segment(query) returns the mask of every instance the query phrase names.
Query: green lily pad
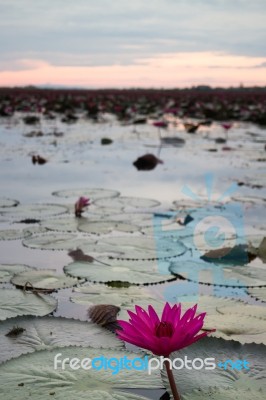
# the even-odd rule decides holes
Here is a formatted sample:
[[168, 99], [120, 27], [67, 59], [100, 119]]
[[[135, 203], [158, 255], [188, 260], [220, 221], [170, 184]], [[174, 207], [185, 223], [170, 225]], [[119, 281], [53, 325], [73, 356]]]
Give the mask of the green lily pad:
[[248, 288], [248, 292], [250, 295], [258, 300], [263, 301], [261, 302], [266, 302], [266, 287], [258, 287], [256, 288]]
[[26, 293], [21, 290], [9, 289], [0, 289], [0, 320], [5, 320], [13, 317], [27, 315], [44, 316], [54, 311], [57, 306], [57, 301], [52, 297], [48, 295], [35, 294], [31, 293]]
[[[123, 342], [118, 340], [114, 334], [90, 322], [83, 322], [57, 317], [44, 317], [40, 318], [32, 317], [19, 317], [10, 319], [0, 324], [0, 344], [1, 348], [0, 363], [10, 359], [19, 357], [22, 354], [31, 353], [35, 351], [47, 349], [50, 350], [57, 347], [76, 346], [100, 348], [122, 348]], [[15, 326], [25, 330], [19, 334], [11, 336], [6, 336]]]
[[13, 276], [14, 275], [20, 273], [24, 271], [33, 271], [34, 269], [35, 268], [26, 265], [20, 264], [0, 264], [0, 283], [5, 283], [10, 282], [10, 280]]
[[[99, 284], [86, 283], [81, 286], [77, 287], [73, 289], [73, 296], [71, 297], [71, 301], [80, 304], [85, 304], [89, 306], [99, 304], [111, 304], [116, 306], [125, 308], [130, 307], [134, 307], [135, 304], [141, 304], [145, 301], [148, 302], [152, 302], [155, 300], [152, 296], [144, 287], [138, 286], [131, 286], [127, 288], [119, 288], [119, 289]], [[165, 304], [158, 300], [158, 304]]]
[[262, 400], [262, 390], [258, 390], [242, 388], [238, 387], [237, 389], [224, 389], [224, 390], [217, 388], [212, 388], [206, 391], [199, 390], [192, 391], [182, 396], [182, 400], [204, 400], [208, 399], [213, 400], [251, 400], [249, 399], [256, 400]]
[[67, 207], [63, 206], [64, 205], [52, 204], [25, 204], [21, 205], [21, 204], [16, 207], [9, 210], [6, 210], [3, 214], [3, 215], [13, 219], [21, 219], [30, 218], [39, 219], [51, 216], [62, 214], [67, 212]]
[[222, 264], [215, 264], [188, 260], [181, 263], [175, 262], [171, 262], [170, 268], [170, 272], [193, 282], [199, 282], [205, 284], [236, 287], [246, 287], [266, 285], [266, 270], [258, 267], [244, 266], [232, 266], [232, 268], [226, 267]]
[[77, 198], [82, 196], [87, 197], [88, 197], [93, 200], [96, 200], [104, 198], [110, 198], [117, 197], [119, 196], [119, 192], [114, 190], [106, 189], [85, 188], [83, 189], [63, 190], [53, 192], [52, 195], [60, 197], [68, 198], [72, 197], [73, 198]]
[[40, 400], [50, 398], [54, 395], [56, 399], [63, 400], [89, 399], [102, 400], [143, 400], [148, 398], [128, 392], [128, 389], [133, 388], [154, 389], [163, 387], [157, 370], [151, 376], [142, 371], [122, 369], [115, 375], [111, 369], [107, 369], [97, 370], [93, 368], [85, 370], [83, 368], [77, 369], [71, 369], [68, 363], [65, 364], [65, 369], [60, 368], [60, 363], [57, 369], [54, 368], [55, 358], [61, 352], [59, 359], [69, 358], [70, 359], [77, 358], [81, 360], [90, 358], [90, 360], [102, 356], [109, 360], [111, 358], [116, 358], [121, 359], [126, 356], [128, 360], [139, 358], [143, 359], [145, 354], [130, 353], [125, 351], [102, 349], [101, 350], [92, 348], [67, 347], [49, 351], [47, 350], [40, 351], [30, 354], [23, 355], [17, 359], [11, 360], [0, 366], [0, 384], [1, 390], [5, 395], [5, 400], [27, 399], [31, 397]]
[[[186, 368], [178, 369], [173, 369], [174, 377], [180, 394], [184, 395], [188, 399], [193, 399], [193, 394], [190, 398], [189, 395], [197, 390], [208, 393], [214, 392], [218, 390], [224, 393], [223, 399], [227, 399], [226, 394], [228, 390], [234, 390], [238, 391], [238, 389], [262, 394], [266, 387], [265, 361], [266, 351], [266, 346], [252, 343], [242, 345], [238, 342], [232, 340], [228, 341], [211, 337], [206, 337], [192, 345], [171, 354], [170, 359], [180, 358], [184, 361], [185, 355], [189, 361], [200, 357], [203, 361], [206, 358], [215, 358], [216, 368], [207, 370], [203, 367], [202, 369], [190, 369], [189, 372]], [[247, 360], [249, 369], [244, 368], [243, 364], [241, 370], [236, 369], [232, 370], [230, 366], [225, 369], [224, 364], [225, 360]], [[170, 394], [171, 392], [165, 369], [162, 373], [163, 381]], [[179, 367], [180, 362], [176, 363]], [[195, 365], [199, 366], [199, 362]], [[211, 398], [216, 399], [216, 397]]]
[[49, 234], [33, 236], [27, 239], [24, 239], [22, 242], [24, 246], [36, 249], [55, 250], [66, 250], [74, 248], [75, 246], [74, 242], [77, 237], [75, 234], [65, 233], [60, 234], [54, 233], [47, 233]]
[[30, 287], [38, 289], [57, 289], [71, 287], [78, 283], [78, 279], [73, 278], [62, 275], [57, 275], [55, 270], [46, 270], [42, 269], [42, 270], [29, 271], [25, 271], [18, 274], [12, 277], [11, 281], [14, 285], [24, 287], [27, 283]]
[[241, 343], [255, 343], [262, 344], [266, 345], [266, 320], [244, 315], [235, 314], [231, 314], [227, 315], [221, 314], [223, 315], [209, 315], [204, 326], [205, 329], [211, 329], [215, 328], [217, 330], [211, 335], [213, 336], [221, 338], [228, 340], [232, 339], [237, 341]]
[[[106, 265], [98, 261], [96, 260], [89, 263], [77, 261], [71, 263], [64, 267], [64, 272], [68, 275], [96, 282], [103, 282], [105, 283], [114, 281], [127, 282], [133, 284], [156, 283], [172, 279], [171, 275], [160, 274], [156, 263], [144, 262], [137, 262], [129, 264], [119, 260], [115, 262], [112, 262], [112, 265]], [[109, 260], [104, 259], [105, 263]]]
[[0, 210], [1, 208], [16, 207], [19, 203], [19, 201], [13, 199], [5, 198], [0, 198]]
[[110, 251], [115, 251], [117, 248], [121, 254], [118, 258], [121, 260], [149, 260], [166, 259], [178, 256], [186, 252], [187, 248], [179, 241], [172, 241], [171, 238], [161, 238], [159, 242], [155, 237], [149, 236], [136, 236], [132, 237], [128, 236], [127, 237], [123, 236], [124, 237], [110, 237], [99, 240], [99, 243], [106, 246], [106, 249], [110, 249]]
[[111, 198], [111, 199], [106, 198], [97, 200], [93, 203], [98, 207], [103, 207], [111, 209], [121, 209], [121, 210], [125, 208], [146, 208], [155, 207], [160, 205], [160, 202], [157, 201], [152, 199], [139, 198], [135, 197], [124, 197], [120, 196], [122, 197]]
[[15, 240], [28, 237], [32, 234], [28, 231], [16, 229], [3, 229], [5, 230], [0, 230], [0, 240]]

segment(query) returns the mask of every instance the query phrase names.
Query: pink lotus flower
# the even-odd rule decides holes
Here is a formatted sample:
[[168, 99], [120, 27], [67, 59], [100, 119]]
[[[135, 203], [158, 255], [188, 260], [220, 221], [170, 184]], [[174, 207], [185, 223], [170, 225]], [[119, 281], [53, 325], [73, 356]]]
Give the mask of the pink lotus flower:
[[84, 212], [86, 207], [90, 205], [90, 199], [85, 197], [80, 197], [75, 204], [75, 216], [77, 217], [81, 217], [82, 212]]
[[160, 319], [153, 307], [150, 304], [147, 312], [139, 306], [135, 306], [136, 313], [128, 311], [130, 317], [129, 321], [117, 320], [122, 330], [117, 330], [117, 334], [120, 339], [142, 348], [149, 350], [156, 355], [167, 357], [173, 352], [179, 350], [192, 344], [205, 336], [209, 333], [215, 331], [215, 329], [210, 331], [197, 334], [202, 329], [206, 313], [202, 313], [196, 316], [197, 304], [190, 308], [181, 317], [181, 304], [176, 304], [172, 307], [166, 302]]

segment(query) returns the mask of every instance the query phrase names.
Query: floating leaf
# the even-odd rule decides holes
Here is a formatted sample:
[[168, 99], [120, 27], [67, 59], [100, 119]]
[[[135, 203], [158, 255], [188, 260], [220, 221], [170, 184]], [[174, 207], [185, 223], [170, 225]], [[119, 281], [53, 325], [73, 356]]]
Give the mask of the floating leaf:
[[216, 330], [212, 335], [216, 337], [220, 337], [227, 340], [235, 340], [241, 343], [262, 343], [266, 346], [266, 319], [261, 319], [254, 317], [244, 315], [234, 314], [223, 314], [221, 315], [209, 315], [209, 316], [204, 325], [204, 329], [213, 329], [214, 326]]
[[[40, 318], [32, 317], [21, 317], [10, 319], [0, 324], [0, 344], [1, 348], [0, 363], [19, 356], [26, 353], [31, 353], [38, 350], [49, 349], [68, 346], [80, 346], [84, 347], [89, 346], [96, 348], [120, 348], [124, 345], [122, 341], [117, 340], [116, 336], [90, 322], [83, 322], [57, 317], [44, 317]], [[20, 335], [13, 337], [5, 335], [15, 327], [19, 327], [22, 331]]]
[[0, 264], [0, 283], [5, 283], [10, 282], [11, 277], [16, 274], [20, 273], [24, 271], [31, 271], [35, 269], [31, 267], [26, 265], [20, 264]]
[[54, 270], [47, 270], [41, 269], [43, 270], [28, 271], [22, 272], [14, 276], [11, 280], [12, 283], [17, 286], [26, 287], [30, 286], [30, 288], [43, 289], [55, 289], [71, 287], [77, 284], [78, 280], [74, 278], [68, 277], [64, 275], [57, 275]]
[[128, 282], [132, 284], [157, 283], [167, 280], [172, 279], [171, 275], [166, 275], [159, 273], [158, 268], [156, 264], [142, 262], [131, 264], [130, 265], [121, 261], [113, 261], [111, 266], [104, 263], [108, 263], [108, 259], [103, 259], [95, 260], [91, 262], [78, 262], [80, 261], [73, 262], [64, 267], [64, 272], [68, 275], [96, 282], [106, 282], [104, 283], [115, 281]]
[[53, 192], [52, 195], [60, 197], [69, 198], [75, 198], [83, 196], [88, 197], [93, 200], [96, 200], [104, 198], [110, 198], [117, 197], [119, 196], [119, 192], [114, 190], [105, 189], [85, 188], [83, 189], [63, 190]]
[[225, 247], [209, 251], [202, 256], [200, 258], [207, 262], [211, 262], [221, 264], [228, 264], [232, 266], [235, 265], [244, 265], [256, 258], [256, 255], [249, 252], [246, 245], [240, 245], [233, 246], [233, 248], [229, 247]]
[[109, 324], [114, 324], [117, 320], [117, 314], [119, 313], [120, 309], [119, 307], [113, 305], [103, 304], [99, 304], [101, 305], [96, 305], [89, 308], [88, 314], [92, 322], [104, 327], [108, 327], [111, 325]]
[[250, 288], [249, 287], [248, 292], [250, 295], [258, 300], [261, 300], [262, 302], [266, 302], [266, 287], [261, 287], [263, 288], [257, 287], [259, 288]]
[[[224, 393], [224, 397], [219, 397], [222, 399], [227, 399], [226, 394], [228, 390], [251, 390], [258, 394], [265, 390], [266, 384], [265, 364], [266, 346], [254, 344], [255, 343], [242, 345], [232, 340], [228, 341], [211, 337], [206, 337], [190, 346], [180, 350], [171, 354], [170, 358], [173, 360], [176, 358], [184, 360], [186, 356], [188, 360], [198, 359], [215, 358], [216, 368], [214, 369], [205, 370], [205, 367], [187, 370], [186, 368], [177, 369], [173, 369], [173, 373], [178, 387], [179, 392], [183, 395], [187, 395], [186, 399], [193, 399], [193, 395], [189, 397], [192, 392], [199, 389], [204, 393], [211, 393], [214, 389], [214, 394], [217, 388]], [[249, 364], [249, 370], [244, 367], [240, 370], [228, 368], [224, 369], [223, 363], [227, 360], [246, 360]], [[162, 373], [163, 381], [170, 394], [171, 392], [165, 369]], [[199, 362], [195, 365], [199, 366]], [[216, 400], [216, 397], [211, 398]], [[176, 364], [179, 366], [180, 362]]]
[[25, 204], [23, 205], [19, 205], [16, 207], [4, 212], [4, 215], [9, 217], [13, 219], [16, 218], [16, 219], [31, 218], [39, 219], [60, 214], [66, 213], [68, 208], [62, 205], [54, 204]]
[[186, 247], [179, 241], [174, 241], [169, 238], [159, 238], [145, 236], [123, 237], [117, 237], [103, 238], [99, 243], [106, 246], [111, 251], [118, 249], [121, 254], [120, 259], [127, 260], [150, 260], [165, 259], [175, 257], [180, 255], [186, 252]]
[[156, 200], [148, 199], [133, 197], [121, 197], [123, 196], [109, 199], [101, 199], [94, 202], [95, 205], [99, 207], [104, 207], [112, 209], [123, 209], [128, 207], [137, 208], [146, 208], [155, 207], [161, 204], [157, 201]]
[[150, 375], [142, 371], [123, 369], [114, 375], [114, 369], [103, 369], [99, 370], [93, 368], [85, 370], [83, 368], [77, 369], [71, 369], [67, 362], [64, 369], [62, 369], [60, 363], [55, 371], [54, 362], [56, 354], [61, 353], [60, 359], [68, 358], [70, 359], [77, 358], [81, 360], [90, 358], [90, 360], [101, 356], [107, 359], [113, 358], [122, 359], [126, 356], [129, 361], [135, 358], [141, 358], [140, 362], [144, 362], [144, 358], [145, 354], [130, 353], [126, 351], [112, 350], [102, 349], [99, 355], [99, 349], [70, 347], [60, 349], [39, 351], [31, 354], [23, 355], [17, 359], [8, 361], [0, 366], [0, 384], [1, 390], [5, 395], [5, 400], [27, 399], [30, 397], [40, 400], [50, 398], [54, 395], [59, 400], [89, 399], [102, 400], [147, 400], [147, 398], [128, 392], [128, 389], [133, 388], [154, 389], [162, 387], [159, 374], [157, 371]]
[[262, 260], [265, 264], [266, 262], [266, 237], [264, 237], [258, 249], [258, 255]]
[[238, 287], [245, 287], [266, 285], [266, 271], [262, 268], [247, 266], [240, 267], [236, 266], [231, 268], [220, 265], [200, 262], [196, 262], [188, 260], [182, 263], [176, 262], [171, 262], [169, 269], [171, 273], [175, 274], [184, 278], [190, 281], [195, 282], [212, 285]]
[[74, 245], [75, 247], [74, 240], [78, 237], [74, 234], [71, 234], [67, 233], [63, 234], [49, 233], [48, 234], [36, 236], [32, 236], [31, 238], [22, 240], [23, 245], [27, 247], [39, 249], [54, 250], [62, 250], [67, 249], [65, 250], [72, 249]]
[[15, 240], [28, 237], [32, 234], [28, 231], [16, 229], [6, 229], [4, 230], [0, 230], [0, 240]]
[[217, 307], [217, 311], [221, 314], [226, 314], [224, 315], [231, 314], [238, 314], [242, 316], [249, 316], [264, 319], [266, 320], [266, 307], [264, 306], [257, 306], [259, 305], [241, 303], [239, 302], [238, 304], [230, 305], [219, 306]]
[[85, 220], [81, 220], [78, 226], [78, 230], [82, 232], [84, 232], [92, 234], [103, 234], [112, 233], [113, 231], [124, 232], [132, 233], [138, 231], [138, 227], [137, 226], [130, 223], [121, 222], [113, 221], [101, 221]]
[[15, 207], [19, 204], [19, 201], [12, 199], [4, 198], [0, 198], [0, 208]]
[[239, 387], [236, 389], [226, 389], [212, 388], [206, 391], [202, 391], [201, 389], [195, 390], [183, 395], [181, 400], [204, 400], [208, 399], [213, 400], [251, 400], [249, 399], [256, 400], [262, 400], [262, 390], [257, 390], [253, 389], [251, 390], [244, 387]]
[[43, 316], [48, 314], [55, 310], [57, 305], [57, 301], [53, 297], [46, 295], [36, 294], [30, 293], [26, 293], [21, 290], [7, 289], [0, 289], [0, 320], [6, 320], [6, 319], [18, 316], [27, 315]]

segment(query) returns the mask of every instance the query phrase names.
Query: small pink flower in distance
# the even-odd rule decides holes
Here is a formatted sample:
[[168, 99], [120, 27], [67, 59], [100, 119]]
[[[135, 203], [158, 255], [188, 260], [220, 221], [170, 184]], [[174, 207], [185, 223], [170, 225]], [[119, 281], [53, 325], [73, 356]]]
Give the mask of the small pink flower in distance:
[[166, 302], [160, 319], [153, 307], [149, 304], [148, 312], [143, 309], [139, 306], [135, 306], [136, 313], [128, 311], [130, 317], [129, 321], [118, 320], [117, 322], [122, 329], [115, 331], [120, 339], [137, 346], [151, 351], [155, 355], [167, 357], [173, 352], [179, 350], [192, 344], [216, 329], [199, 333], [203, 326], [204, 320], [206, 313], [202, 313], [196, 316], [197, 304], [190, 308], [181, 317], [181, 304], [176, 304], [172, 307]]
[[90, 204], [90, 199], [85, 197], [80, 197], [75, 204], [75, 216], [77, 217], [81, 217], [82, 212], [84, 212], [86, 207], [88, 207]]
[[168, 124], [166, 121], [155, 121], [154, 123], [153, 121], [153, 126], [160, 128], [167, 128]]
[[230, 129], [232, 129], [230, 128], [234, 125], [231, 123], [222, 123], [221, 125], [226, 131]]

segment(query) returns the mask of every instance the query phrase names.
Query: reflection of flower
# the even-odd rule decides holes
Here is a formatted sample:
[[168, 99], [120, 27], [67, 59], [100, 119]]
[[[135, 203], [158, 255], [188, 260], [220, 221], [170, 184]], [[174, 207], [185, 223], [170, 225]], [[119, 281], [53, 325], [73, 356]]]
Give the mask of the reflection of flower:
[[139, 306], [135, 306], [136, 313], [128, 311], [130, 317], [129, 322], [120, 320], [118, 322], [122, 330], [117, 330], [118, 337], [125, 341], [140, 347], [151, 351], [156, 355], [168, 357], [172, 352], [179, 350], [192, 344], [213, 331], [197, 333], [202, 329], [206, 313], [202, 313], [196, 316], [197, 305], [190, 308], [181, 317], [181, 304], [176, 304], [172, 307], [166, 302], [160, 319], [153, 307], [149, 304], [148, 312], [143, 309]]
[[75, 216], [77, 217], [81, 217], [82, 212], [84, 212], [85, 207], [89, 206], [90, 204], [90, 199], [85, 197], [80, 197], [75, 204]]

